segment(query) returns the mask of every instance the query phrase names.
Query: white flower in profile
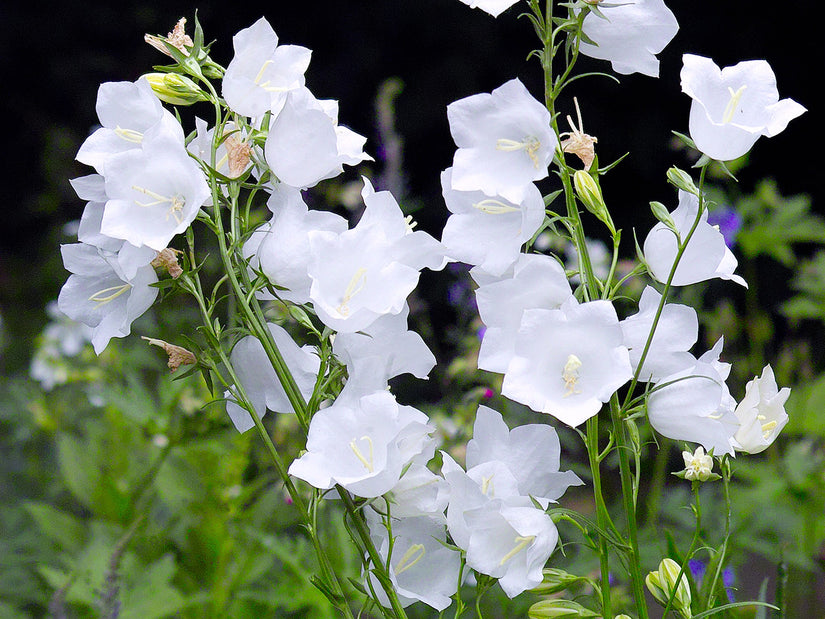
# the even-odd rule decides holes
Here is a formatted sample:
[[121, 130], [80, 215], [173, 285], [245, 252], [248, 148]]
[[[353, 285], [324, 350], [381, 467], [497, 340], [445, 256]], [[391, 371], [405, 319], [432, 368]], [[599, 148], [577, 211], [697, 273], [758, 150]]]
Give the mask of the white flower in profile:
[[730, 364], [718, 361], [724, 344], [721, 337], [711, 350], [702, 355], [692, 367], [665, 377], [655, 385], [648, 398], [647, 407], [649, 420], [653, 428], [662, 435], [675, 440], [699, 443], [708, 451], [713, 450], [715, 455], [733, 454], [732, 439], [740, 424], [734, 412], [736, 405], [725, 383], [730, 371]]
[[312, 256], [308, 272], [312, 282], [310, 293], [315, 311], [324, 323], [339, 332], [357, 332], [369, 326], [382, 315], [400, 313], [404, 309], [407, 297], [416, 286], [421, 268], [440, 269], [447, 263], [443, 246], [430, 235], [422, 231], [413, 231], [413, 226], [388, 191], [376, 192], [365, 177], [362, 193], [366, 208], [356, 227], [338, 234], [322, 231], [310, 231], [309, 238]]
[[444, 478], [432, 472], [425, 464], [413, 463], [399, 481], [384, 497], [389, 505], [388, 510], [393, 518], [408, 518], [420, 516], [426, 516], [433, 520], [446, 523], [446, 519], [444, 513], [449, 500], [449, 486]]
[[553, 257], [537, 254], [519, 254], [511, 275], [493, 278], [473, 268], [471, 275], [480, 284], [475, 293], [480, 317], [486, 327], [478, 357], [478, 368], [503, 374], [506, 370], [514, 353], [516, 339], [523, 313], [526, 309], [556, 309], [573, 296], [562, 266]]
[[[738, 263], [735, 257], [727, 246], [723, 235], [718, 229], [708, 223], [708, 210], [704, 209], [675, 271], [671, 284], [675, 286], [683, 286], [715, 278], [731, 280], [747, 288], [747, 282], [740, 276], [733, 273]], [[660, 222], [653, 227], [645, 240], [643, 249], [645, 260], [654, 279], [665, 284], [678, 254], [679, 240], [674, 232], [664, 224]], [[699, 199], [696, 195], [680, 190], [678, 207], [670, 214], [683, 244], [697, 218], [699, 211]]]
[[102, 126], [89, 136], [81, 146], [76, 158], [80, 162], [93, 167], [102, 175], [105, 171], [105, 162], [113, 155], [127, 151], [140, 148], [145, 138], [156, 136], [165, 136], [183, 144], [184, 140], [183, 131], [179, 122], [169, 111], [165, 110], [146, 79], [142, 78], [134, 82], [106, 82], [99, 87], [96, 108], [99, 120]]
[[124, 337], [130, 334], [132, 322], [150, 308], [158, 293], [158, 289], [150, 285], [158, 281], [154, 269], [148, 265], [138, 268], [133, 278], [127, 278], [120, 267], [115, 254], [84, 243], [61, 245], [61, 252], [65, 268], [72, 273], [60, 291], [58, 302], [59, 310], [70, 318], [93, 328], [91, 340], [97, 354], [103, 351], [112, 337]]
[[501, 196], [514, 203], [520, 203], [528, 186], [534, 181], [545, 178], [548, 174], [548, 168], [558, 144], [558, 140], [551, 126], [551, 117], [546, 107], [532, 96], [519, 79], [513, 79], [492, 91], [467, 97], [450, 104], [447, 110], [451, 133], [458, 148], [452, 169], [452, 189], [462, 191], [481, 191], [490, 196]]
[[211, 194], [203, 172], [181, 144], [167, 137], [145, 141], [142, 148], [128, 151], [106, 160], [105, 190], [108, 195], [100, 231], [107, 236], [125, 240], [137, 247], [146, 245], [157, 251], [164, 249], [175, 235], [186, 230]]
[[451, 256], [459, 260], [479, 267], [492, 275], [499, 276], [519, 258], [521, 246], [532, 237], [544, 220], [545, 208], [541, 193], [533, 183], [526, 185], [522, 201], [512, 202], [500, 196], [490, 196], [480, 191], [459, 191], [452, 188], [452, 168], [442, 171], [441, 181], [444, 200], [451, 213], [443, 229], [442, 242]]
[[[698, 319], [695, 310], [689, 306], [677, 304], [665, 304], [662, 311], [639, 377], [643, 382], [654, 382], [693, 365], [696, 359], [687, 351], [696, 343], [698, 336]], [[647, 286], [643, 291], [639, 304], [639, 312], [629, 317], [620, 323], [624, 334], [624, 344], [629, 349], [631, 364], [635, 373], [651, 329], [662, 296], [652, 286]]]
[[761, 452], [771, 445], [788, 421], [784, 406], [790, 394], [790, 388], [778, 389], [771, 366], [766, 365], [761, 376], [755, 378], [747, 383], [744, 398], [737, 406], [734, 412], [739, 421], [740, 426], [734, 437], [734, 449], [754, 455]]
[[320, 489], [330, 489], [339, 484], [356, 496], [370, 498], [381, 496], [395, 487], [410, 463], [428, 461], [434, 453], [434, 444], [430, 436], [434, 429], [426, 415], [413, 407], [399, 405], [388, 391], [382, 390], [360, 397], [339, 397], [333, 405], [317, 412], [310, 423], [305, 454], [293, 461], [288, 473]]
[[610, 61], [614, 71], [621, 74], [641, 73], [653, 77], [659, 77], [659, 61], [656, 57], [674, 37], [678, 30], [678, 24], [675, 17], [662, 0], [623, 0], [619, 2], [600, 3], [597, 8], [601, 15], [591, 12], [585, 16], [582, 27], [582, 33], [596, 45], [583, 40], [580, 46], [580, 53], [595, 58]]
[[373, 158], [362, 151], [366, 139], [346, 127], [338, 125], [338, 101], [316, 99], [307, 88], [302, 87], [288, 92], [282, 109], [271, 121], [265, 147], [266, 161], [274, 174], [280, 181], [297, 188], [308, 188], [325, 179], [334, 177], [343, 172], [343, 164], [354, 165]]
[[784, 130], [790, 121], [805, 112], [806, 108], [791, 99], [779, 100], [775, 76], [769, 64], [764, 60], [743, 61], [734, 66], [721, 69], [709, 58], [685, 53], [681, 75], [682, 90], [692, 98], [689, 122], [689, 132], [698, 150], [713, 159], [724, 161], [735, 159], [747, 153], [760, 136], [772, 137]]
[[[279, 413], [295, 413], [294, 409], [287, 396], [260, 340], [252, 335], [243, 338], [236, 343], [231, 352], [230, 359], [246, 395], [259, 417], [263, 418], [268, 410]], [[269, 322], [268, 327], [275, 343], [305, 400], [309, 399], [313, 391], [320, 365], [319, 358], [311, 346], [299, 347], [283, 327]], [[236, 429], [242, 433], [252, 428], [254, 424], [251, 414], [228, 395], [226, 406], [227, 412]]]
[[461, 0], [461, 2], [472, 8], [477, 8], [486, 12], [494, 17], [498, 17], [503, 12], [514, 4], [519, 0]]
[[267, 20], [262, 17], [251, 26], [242, 30], [233, 36], [234, 57], [228, 66], [222, 81], [223, 87], [222, 94], [231, 110], [241, 115], [258, 118], [270, 111], [278, 112], [288, 91], [304, 86], [305, 81], [304, 74], [310, 62], [311, 50], [297, 45], [278, 45], [278, 37]]
[[530, 309], [524, 311], [516, 338], [514, 354], [503, 377], [502, 394], [539, 412], [550, 414], [572, 427], [576, 427], [597, 413], [614, 392], [633, 376], [627, 348], [623, 344], [623, 336], [614, 307], [610, 302], [601, 300], [579, 304], [573, 299], [569, 299], [558, 310]]

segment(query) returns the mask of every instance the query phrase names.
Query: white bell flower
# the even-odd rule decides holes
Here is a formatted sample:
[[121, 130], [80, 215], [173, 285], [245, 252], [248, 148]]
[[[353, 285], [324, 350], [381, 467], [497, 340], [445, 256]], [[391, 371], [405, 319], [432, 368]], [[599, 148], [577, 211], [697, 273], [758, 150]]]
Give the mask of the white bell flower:
[[[738, 263], [735, 257], [727, 246], [723, 235], [718, 229], [707, 222], [708, 212], [706, 208], [702, 213], [699, 222], [682, 255], [671, 283], [675, 286], [683, 286], [715, 278], [731, 280], [747, 288], [747, 282], [740, 276], [733, 273]], [[646, 262], [653, 277], [661, 283], [666, 283], [678, 253], [678, 243], [676, 234], [663, 223], [659, 222], [651, 230], [645, 240], [643, 249]], [[683, 243], [696, 220], [699, 208], [699, 199], [696, 195], [680, 190], [678, 207], [670, 214]]]
[[84, 243], [61, 245], [61, 252], [65, 268], [72, 273], [60, 291], [58, 302], [59, 309], [68, 317], [93, 328], [91, 341], [97, 354], [103, 351], [112, 337], [124, 337], [130, 334], [132, 322], [150, 308], [158, 293], [158, 289], [150, 285], [158, 281], [154, 269], [148, 265], [136, 270], [134, 277], [127, 278], [120, 267], [115, 254]]
[[572, 298], [556, 310], [530, 309], [524, 311], [516, 339], [514, 353], [504, 376], [502, 394], [539, 412], [550, 414], [572, 427], [578, 426], [597, 413], [614, 392], [633, 376], [627, 348], [623, 344], [623, 336], [614, 307], [609, 301], [600, 300], [579, 304]]
[[[689, 306], [677, 304], [665, 304], [662, 311], [639, 377], [643, 382], [656, 382], [669, 375], [692, 366], [696, 359], [688, 352], [698, 339], [698, 319], [695, 310]], [[629, 317], [620, 323], [624, 334], [624, 344], [629, 349], [631, 364], [635, 373], [649, 335], [662, 296], [653, 287], [647, 286], [643, 291], [639, 304], [639, 312]]]
[[692, 98], [689, 122], [689, 133], [699, 151], [716, 160], [726, 161], [738, 158], [747, 153], [760, 136], [772, 137], [783, 131], [790, 121], [805, 112], [806, 108], [791, 99], [779, 100], [775, 76], [769, 64], [764, 60], [743, 61], [734, 66], [720, 69], [710, 58], [685, 53], [681, 75], [682, 90]]
[[771, 445], [788, 421], [784, 406], [790, 394], [790, 388], [778, 389], [771, 366], [766, 365], [761, 376], [755, 378], [747, 383], [744, 398], [737, 406], [734, 412], [739, 421], [740, 425], [734, 437], [734, 449], [754, 455], [761, 452]]
[[452, 188], [452, 168], [442, 172], [441, 181], [444, 200], [451, 213], [443, 229], [442, 241], [450, 255], [458, 260], [474, 265], [498, 277], [518, 259], [521, 246], [532, 237], [544, 220], [545, 208], [540, 191], [532, 183], [526, 186], [523, 199], [517, 203], [498, 196], [489, 196], [480, 191], [459, 191]]
[[582, 40], [579, 52], [590, 57], [610, 61], [614, 71], [621, 74], [641, 73], [653, 77], [659, 77], [659, 61], [656, 57], [674, 37], [678, 31], [678, 24], [675, 17], [662, 0], [623, 0], [619, 2], [607, 2], [598, 4], [598, 10], [604, 17], [591, 12], [585, 16], [582, 27], [582, 33], [596, 44], [594, 45]]
[[222, 94], [231, 110], [241, 115], [258, 118], [270, 111], [278, 112], [287, 93], [305, 84], [304, 74], [310, 62], [311, 50], [298, 45], [278, 45], [278, 37], [267, 20], [262, 17], [251, 26], [240, 31], [233, 37], [234, 57], [228, 66], [222, 81], [223, 87]]
[[558, 140], [552, 129], [550, 115], [546, 107], [532, 96], [519, 79], [513, 79], [492, 91], [467, 97], [450, 104], [447, 109], [451, 132], [458, 150], [455, 154], [451, 181], [452, 189], [462, 191], [480, 191], [490, 196], [501, 196], [513, 203], [520, 203], [528, 186], [548, 175], [548, 168], [558, 145]]
[[721, 338], [713, 348], [700, 357], [692, 367], [665, 377], [653, 387], [647, 401], [648, 417], [652, 427], [662, 435], [675, 440], [699, 443], [708, 451], [713, 450], [715, 455], [734, 454], [731, 440], [740, 426], [734, 411], [736, 404], [725, 383], [730, 371], [730, 364], [718, 361], [724, 343]]

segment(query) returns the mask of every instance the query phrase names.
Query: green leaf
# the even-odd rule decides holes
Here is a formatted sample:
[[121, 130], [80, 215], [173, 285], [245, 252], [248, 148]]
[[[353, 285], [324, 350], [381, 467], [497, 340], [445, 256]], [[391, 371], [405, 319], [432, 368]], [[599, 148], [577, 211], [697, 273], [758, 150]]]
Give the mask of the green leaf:
[[81, 550], [86, 534], [85, 526], [79, 519], [50, 505], [44, 503], [28, 502], [23, 505], [26, 510], [36, 522], [40, 532], [42, 534], [73, 555]]

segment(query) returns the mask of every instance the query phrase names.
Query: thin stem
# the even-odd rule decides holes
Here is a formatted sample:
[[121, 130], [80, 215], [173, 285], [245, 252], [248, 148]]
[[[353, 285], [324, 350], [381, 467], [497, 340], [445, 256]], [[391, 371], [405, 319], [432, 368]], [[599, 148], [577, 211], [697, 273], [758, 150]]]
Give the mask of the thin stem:
[[[598, 431], [598, 416], [593, 416], [587, 420], [586, 441], [591, 474], [593, 478], [593, 489], [596, 508], [597, 524], [603, 531], [607, 530], [608, 524], [610, 520], [603, 496], [598, 457], [599, 452]], [[610, 573], [609, 563], [608, 544], [606, 539], [600, 535], [599, 540], [599, 555], [601, 576], [602, 606], [602, 614], [606, 617], [613, 617], [610, 595], [609, 577]]]

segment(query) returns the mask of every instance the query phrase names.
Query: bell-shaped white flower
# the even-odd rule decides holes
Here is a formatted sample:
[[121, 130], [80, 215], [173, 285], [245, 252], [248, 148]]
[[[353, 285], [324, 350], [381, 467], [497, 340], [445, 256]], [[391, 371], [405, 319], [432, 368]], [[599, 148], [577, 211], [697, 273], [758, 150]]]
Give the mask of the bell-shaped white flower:
[[557, 138], [551, 127], [550, 114], [544, 105], [535, 99], [517, 78], [507, 82], [490, 93], [477, 94], [451, 103], [447, 109], [451, 132], [457, 147], [452, 170], [452, 189], [462, 191], [481, 191], [490, 196], [500, 196], [514, 203], [520, 203], [528, 186], [534, 181], [545, 178], [558, 143]]
[[[695, 358], [688, 351], [696, 343], [698, 336], [698, 320], [695, 310], [689, 306], [677, 304], [665, 304], [639, 376], [640, 380], [647, 382], [659, 381], [666, 376], [690, 367], [695, 363]], [[651, 329], [662, 296], [653, 287], [647, 286], [643, 291], [639, 304], [639, 312], [629, 317], [620, 323], [624, 334], [624, 344], [629, 349], [631, 364], [635, 373]]]
[[231, 110], [241, 115], [258, 118], [268, 112], [280, 109], [287, 92], [303, 86], [305, 82], [304, 74], [310, 62], [311, 50], [297, 45], [278, 45], [278, 37], [267, 20], [262, 17], [251, 26], [240, 31], [233, 37], [234, 57], [228, 66], [222, 81], [223, 87], [222, 94]]
[[107, 201], [101, 227], [102, 234], [125, 240], [138, 247], [146, 245], [158, 251], [164, 249], [175, 235], [184, 232], [195, 218], [201, 207], [210, 196], [210, 190], [202, 170], [189, 155], [182, 144], [167, 138], [157, 138], [143, 144], [143, 148], [128, 151], [108, 159], [105, 172]]
[[[253, 336], [246, 336], [237, 342], [232, 350], [230, 358], [239, 380], [259, 418], [263, 418], [268, 409], [280, 413], [294, 413], [294, 409], [287, 396], [268, 357], [260, 340]], [[299, 347], [285, 330], [277, 324], [269, 323], [268, 328], [303, 397], [307, 399], [311, 396], [320, 366], [320, 360], [311, 346]], [[226, 406], [227, 412], [235, 427], [241, 434], [254, 426], [254, 422], [249, 412], [228, 396]]]
[[479, 285], [476, 291], [476, 299], [481, 319], [486, 327], [478, 357], [478, 368], [503, 374], [506, 370], [514, 353], [516, 337], [521, 321], [523, 312], [527, 309], [556, 309], [573, 296], [570, 285], [560, 264], [553, 257], [537, 254], [520, 254], [511, 275], [494, 279], [474, 269], [470, 272]]
[[361, 194], [367, 207], [355, 228], [337, 234], [332, 232], [310, 231], [309, 236], [312, 258], [309, 268], [309, 275], [312, 280], [310, 294], [316, 313], [325, 324], [340, 332], [355, 332], [366, 328], [382, 315], [399, 313], [404, 309], [407, 297], [416, 285], [422, 268], [441, 269], [446, 263], [443, 246], [430, 235], [422, 231], [413, 231], [411, 224], [389, 192], [375, 192], [368, 180], [364, 179], [365, 185]]
[[517, 260], [522, 245], [530, 239], [544, 220], [545, 208], [540, 191], [532, 183], [525, 187], [524, 198], [518, 202], [512, 202], [499, 196], [490, 196], [480, 191], [459, 191], [452, 188], [452, 168], [442, 172], [441, 179], [444, 200], [451, 213], [442, 233], [442, 242], [452, 257], [469, 264], [475, 265], [493, 275], [499, 276]]
[[740, 425], [734, 437], [734, 449], [754, 455], [761, 452], [771, 445], [788, 421], [784, 406], [790, 394], [790, 388], [778, 389], [771, 366], [766, 365], [762, 374], [747, 383], [744, 398], [737, 406], [734, 412], [739, 421]]
[[446, 519], [444, 513], [449, 500], [449, 486], [444, 478], [430, 471], [425, 464], [413, 463], [399, 481], [383, 498], [389, 503], [388, 512], [395, 518], [408, 518], [420, 516], [426, 516], [433, 520], [446, 523]]
[[338, 124], [338, 101], [318, 101], [307, 88], [301, 87], [288, 93], [282, 109], [272, 120], [265, 146], [266, 161], [275, 176], [282, 182], [297, 188], [305, 188], [313, 186], [322, 180], [336, 176], [343, 171], [343, 164], [354, 165], [373, 158], [362, 151], [367, 139]]
[[311, 420], [305, 454], [293, 462], [288, 472], [319, 489], [329, 489], [338, 484], [357, 496], [367, 498], [378, 497], [391, 490], [398, 482], [407, 466], [413, 461], [426, 462], [433, 456], [434, 448], [430, 435], [434, 430], [425, 414], [412, 407], [399, 405], [388, 391], [383, 390], [358, 398], [339, 398], [333, 405], [316, 413]]
[[[733, 273], [738, 263], [735, 257], [725, 243], [724, 237], [718, 229], [707, 222], [708, 212], [706, 208], [701, 214], [700, 219], [680, 259], [671, 283], [675, 286], [683, 286], [715, 278], [731, 280], [747, 288], [746, 280]], [[673, 230], [660, 222], [655, 225], [645, 239], [643, 250], [646, 262], [653, 277], [661, 283], [666, 283], [678, 253], [679, 241]], [[680, 190], [678, 207], [670, 214], [683, 243], [688, 234], [696, 221], [699, 210], [699, 200], [696, 195]]]
[[154, 136], [167, 137], [183, 145], [184, 138], [182, 129], [176, 118], [164, 108], [144, 77], [134, 82], [106, 82], [99, 87], [96, 107], [99, 120], [102, 126], [85, 140], [77, 155], [77, 161], [92, 166], [102, 175], [105, 171], [105, 162], [113, 155], [135, 149], [139, 149], [145, 139]]
[[136, 270], [134, 277], [127, 278], [120, 267], [116, 255], [83, 242], [60, 246], [65, 268], [72, 273], [60, 291], [58, 302], [59, 309], [68, 317], [93, 328], [92, 343], [96, 353], [100, 354], [112, 337], [124, 337], [130, 334], [132, 322], [146, 311], [157, 297], [158, 289], [150, 285], [158, 281], [154, 269], [148, 265]]
[[465, 4], [473, 8], [481, 9], [494, 17], [498, 17], [503, 12], [514, 4], [519, 0], [460, 0]]
[[610, 302], [602, 300], [579, 304], [572, 298], [556, 310], [530, 309], [524, 311], [516, 340], [514, 353], [504, 377], [502, 394], [537, 411], [550, 414], [572, 427], [576, 427], [597, 413], [614, 392], [633, 376], [627, 348], [623, 344], [623, 334], [614, 308]]
[[596, 45], [582, 41], [579, 49], [582, 54], [595, 58], [610, 61], [614, 71], [621, 74], [641, 73], [653, 77], [659, 77], [659, 61], [656, 57], [674, 37], [678, 30], [678, 24], [675, 17], [662, 0], [623, 0], [622, 2], [598, 4], [600, 15], [590, 12], [583, 21], [582, 33]]
[[739, 426], [734, 410], [736, 404], [725, 383], [730, 371], [730, 364], [718, 361], [724, 343], [721, 338], [712, 349], [700, 357], [692, 367], [665, 377], [655, 385], [648, 398], [647, 407], [649, 420], [653, 428], [662, 435], [675, 440], [699, 443], [708, 451], [713, 450], [715, 455], [734, 454], [731, 441]]
[[681, 75], [682, 90], [692, 98], [689, 122], [689, 132], [698, 149], [712, 159], [726, 161], [738, 158], [747, 153], [760, 136], [772, 137], [783, 131], [789, 122], [807, 110], [792, 99], [779, 99], [775, 76], [769, 64], [763, 60], [743, 61], [734, 66], [721, 69], [709, 58], [685, 53]]

